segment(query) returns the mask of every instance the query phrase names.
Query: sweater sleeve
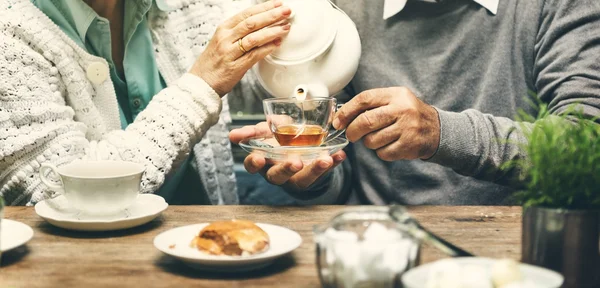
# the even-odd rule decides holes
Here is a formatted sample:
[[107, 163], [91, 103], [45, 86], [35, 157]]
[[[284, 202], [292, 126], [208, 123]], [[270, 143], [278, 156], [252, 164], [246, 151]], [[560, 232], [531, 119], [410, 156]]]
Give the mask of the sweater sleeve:
[[[8, 205], [32, 205], [46, 198], [46, 186], [40, 182], [38, 174], [40, 164], [46, 162], [61, 166], [78, 159], [101, 160], [124, 160], [143, 164], [146, 168], [141, 185], [141, 193], [153, 193], [162, 185], [166, 177], [179, 162], [188, 156], [194, 143], [198, 142], [208, 129], [218, 121], [222, 103], [220, 97], [200, 78], [190, 74], [186, 74], [155, 96], [147, 107], [126, 130], [105, 128], [103, 133], [92, 133], [91, 125], [105, 125], [106, 121], [95, 104], [87, 88], [78, 93], [68, 87], [74, 83], [64, 83], [57, 69], [39, 53], [32, 50], [28, 44], [9, 34], [0, 31], [0, 196], [4, 197]], [[92, 114], [98, 114], [97, 121], [82, 122], [80, 118], [84, 113], [89, 120]], [[60, 74], [77, 72], [63, 70]]]
[[[540, 25], [536, 40], [534, 69], [537, 93], [540, 100], [548, 104], [551, 112], [555, 114], [563, 112], [571, 104], [578, 104], [587, 116], [600, 116], [600, 41], [600, 2], [593, 0], [546, 0], [541, 14]], [[500, 170], [501, 164], [514, 159], [526, 159], [527, 155], [516, 145], [526, 141], [522, 129], [528, 129], [531, 125], [524, 125], [507, 118], [497, 117], [474, 110], [467, 110], [460, 113], [438, 110], [441, 126], [441, 136], [439, 148], [435, 155], [428, 161], [449, 167], [461, 174], [518, 188], [522, 186], [519, 177], [523, 171], [515, 169], [507, 171]]]

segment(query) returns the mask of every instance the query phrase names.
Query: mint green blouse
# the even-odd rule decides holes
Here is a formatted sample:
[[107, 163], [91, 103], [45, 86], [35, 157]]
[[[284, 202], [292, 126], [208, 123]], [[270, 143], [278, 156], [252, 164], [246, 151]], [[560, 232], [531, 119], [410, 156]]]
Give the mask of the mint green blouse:
[[[91, 54], [106, 59], [110, 69], [110, 76], [114, 86], [119, 106], [122, 128], [125, 129], [148, 104], [153, 97], [166, 87], [165, 82], [159, 72], [153, 50], [152, 40], [146, 16], [153, 4], [165, 12], [170, 8], [161, 0], [124, 0], [125, 9], [124, 14], [124, 56], [123, 65], [124, 73], [123, 78], [119, 75], [112, 59], [111, 39], [109, 21], [99, 15], [82, 0], [30, 0], [35, 5], [59, 26], [75, 43]], [[193, 173], [193, 169], [188, 168], [190, 161], [189, 157], [174, 174], [166, 181], [157, 194], [162, 195], [167, 201], [176, 193], [186, 171]]]

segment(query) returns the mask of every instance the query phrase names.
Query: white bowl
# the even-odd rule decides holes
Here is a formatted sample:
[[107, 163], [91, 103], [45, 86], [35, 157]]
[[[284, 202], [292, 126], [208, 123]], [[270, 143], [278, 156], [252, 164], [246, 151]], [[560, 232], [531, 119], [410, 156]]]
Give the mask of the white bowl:
[[[441, 261], [453, 261], [462, 267], [469, 265], [479, 266], [490, 272], [497, 259], [478, 257], [463, 257], [461, 258], [443, 259], [414, 268], [405, 273], [402, 277], [402, 282], [406, 288], [425, 288], [431, 269]], [[519, 267], [523, 276], [525, 281], [530, 281], [534, 283], [539, 287], [546, 288], [560, 288], [565, 278], [558, 273], [544, 268], [526, 264], [519, 263]]]

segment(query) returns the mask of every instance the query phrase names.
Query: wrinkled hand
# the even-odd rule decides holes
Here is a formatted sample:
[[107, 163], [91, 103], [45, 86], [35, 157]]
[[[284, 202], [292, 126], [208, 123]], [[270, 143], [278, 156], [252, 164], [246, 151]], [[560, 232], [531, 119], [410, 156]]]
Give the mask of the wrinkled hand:
[[[252, 153], [244, 159], [244, 166], [247, 171], [252, 174], [259, 173], [270, 183], [276, 185], [288, 184], [297, 189], [302, 190], [306, 189], [322, 176], [346, 159], [346, 155], [343, 151], [339, 151], [332, 155], [321, 157], [317, 159], [308, 165], [304, 165], [299, 159], [291, 159], [286, 161], [278, 162], [266, 159], [260, 155]], [[266, 122], [262, 122], [254, 126], [246, 126], [242, 128], [232, 130], [229, 135], [231, 141], [236, 144], [243, 140], [252, 137], [266, 137], [272, 134]]]
[[355, 142], [361, 139], [366, 147], [376, 151], [378, 157], [385, 161], [392, 161], [404, 159], [426, 159], [432, 157], [437, 150], [440, 139], [440, 125], [437, 110], [419, 99], [408, 89], [403, 87], [393, 87], [370, 90], [361, 93], [342, 106], [336, 114], [333, 123], [334, 128], [339, 129], [347, 128], [346, 135], [349, 141]]
[[[217, 28], [211, 40], [205, 50], [198, 58], [189, 72], [200, 77], [207, 83], [221, 96], [230, 92], [248, 70], [256, 63], [268, 55], [281, 44], [281, 38], [289, 33], [290, 24], [285, 23], [275, 24], [288, 18], [291, 13], [290, 7], [282, 6], [281, 0], [275, 0], [253, 6], [228, 19]], [[241, 50], [238, 43], [238, 39], [242, 39], [242, 46], [247, 52], [245, 53]]]

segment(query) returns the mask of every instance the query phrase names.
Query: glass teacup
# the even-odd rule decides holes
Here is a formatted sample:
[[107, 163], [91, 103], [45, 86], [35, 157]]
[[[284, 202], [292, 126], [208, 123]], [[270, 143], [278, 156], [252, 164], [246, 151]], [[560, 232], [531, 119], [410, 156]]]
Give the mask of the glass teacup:
[[330, 131], [334, 115], [339, 107], [335, 98], [315, 98], [304, 100], [298, 100], [294, 98], [273, 98], [263, 100], [263, 107], [269, 127], [275, 138], [281, 146], [319, 146], [340, 135], [346, 130], [334, 130]]

